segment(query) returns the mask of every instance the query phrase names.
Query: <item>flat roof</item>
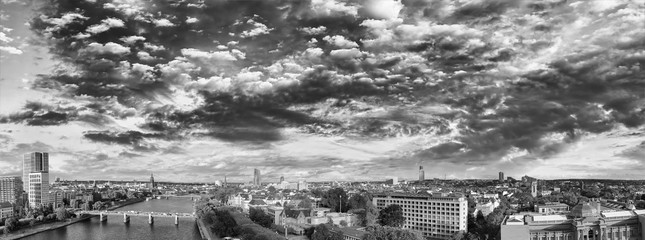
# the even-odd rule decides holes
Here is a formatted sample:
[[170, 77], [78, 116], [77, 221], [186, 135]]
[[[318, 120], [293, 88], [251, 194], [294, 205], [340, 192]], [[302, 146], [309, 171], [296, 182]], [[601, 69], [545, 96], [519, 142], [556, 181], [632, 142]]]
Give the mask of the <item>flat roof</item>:
[[391, 192], [387, 193], [381, 193], [373, 194], [374, 197], [392, 197], [396, 198], [397, 197], [405, 198], [426, 199], [430, 199], [428, 198], [435, 199], [448, 199], [455, 200], [464, 197], [458, 196], [434, 196], [430, 194], [424, 194], [406, 193]]
[[601, 215], [604, 217], [631, 217], [636, 215], [631, 211], [614, 211], [612, 212], [601, 212]]
[[533, 216], [533, 221], [537, 222], [548, 221], [564, 221], [568, 220], [566, 215], [542, 215], [540, 216]]

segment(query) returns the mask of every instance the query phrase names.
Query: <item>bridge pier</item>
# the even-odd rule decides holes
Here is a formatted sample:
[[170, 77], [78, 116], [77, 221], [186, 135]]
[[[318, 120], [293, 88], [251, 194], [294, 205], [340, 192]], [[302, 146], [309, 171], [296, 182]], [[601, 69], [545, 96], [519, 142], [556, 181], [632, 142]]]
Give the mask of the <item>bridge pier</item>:
[[180, 218], [176, 215], [175, 216], [175, 225], [178, 225], [179, 221], [178, 219]]
[[123, 222], [125, 223], [129, 223], [130, 221], [130, 216], [128, 216], [125, 212], [123, 215]]
[[154, 219], [152, 215], [153, 214], [149, 214], [148, 222], [151, 226], [154, 222]]
[[100, 222], [106, 222], [108, 217], [109, 216], [102, 214], [104, 213], [100, 213]]

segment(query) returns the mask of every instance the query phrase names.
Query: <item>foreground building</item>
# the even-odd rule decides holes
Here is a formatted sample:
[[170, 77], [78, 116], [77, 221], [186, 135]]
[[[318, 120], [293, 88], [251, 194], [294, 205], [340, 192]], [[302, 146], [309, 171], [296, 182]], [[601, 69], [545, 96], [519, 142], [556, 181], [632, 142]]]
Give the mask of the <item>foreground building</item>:
[[576, 206], [566, 215], [515, 215], [507, 216], [502, 223], [500, 231], [501, 240], [645, 240], [645, 210], [641, 210], [601, 211], [600, 203], [596, 202], [582, 203]]
[[437, 197], [426, 194], [416, 194], [389, 193], [385, 194], [375, 194], [373, 198], [373, 204], [380, 210], [394, 204], [401, 206], [403, 211], [403, 215], [406, 219], [403, 228], [421, 232], [424, 237], [431, 239], [447, 239], [459, 232], [467, 232], [467, 224], [468, 206], [467, 199], [463, 197]]

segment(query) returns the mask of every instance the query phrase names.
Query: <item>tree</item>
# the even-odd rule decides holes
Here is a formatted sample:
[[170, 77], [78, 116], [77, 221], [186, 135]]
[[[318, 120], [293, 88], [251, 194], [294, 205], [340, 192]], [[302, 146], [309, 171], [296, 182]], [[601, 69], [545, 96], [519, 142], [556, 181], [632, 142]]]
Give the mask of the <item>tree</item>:
[[63, 205], [64, 206], [69, 206], [70, 204], [70, 200], [68, 198], [64, 198], [62, 199]]
[[276, 192], [276, 188], [274, 186], [270, 186], [267, 190], [271, 193], [275, 193]]
[[413, 231], [407, 229], [403, 229], [386, 226], [382, 226], [374, 225], [375, 226], [370, 226], [366, 228], [367, 234], [365, 234], [362, 240], [426, 240], [419, 232]]
[[231, 214], [228, 210], [216, 209], [213, 213], [211, 217], [211, 229], [213, 233], [220, 237], [234, 236], [238, 236], [237, 229], [237, 224], [235, 220]]
[[55, 212], [57, 220], [62, 221], [68, 218], [69, 218], [70, 215], [68, 211], [63, 207], [58, 207]]
[[343, 220], [341, 220], [339, 224], [343, 227], [347, 227], [348, 225], [347, 221]]
[[345, 211], [349, 210], [348, 207], [348, 198], [346, 193], [344, 189], [342, 188], [334, 188], [336, 189], [331, 189], [329, 190], [323, 195], [322, 200], [322, 204], [332, 209], [332, 211], [337, 212]]
[[6, 219], [4, 224], [5, 228], [4, 229], [4, 233], [6, 234], [16, 229], [18, 225], [18, 219], [14, 217]]
[[93, 205], [92, 204], [94, 210], [99, 210], [103, 207], [103, 203], [100, 201], [95, 202]]
[[261, 209], [257, 208], [252, 208], [252, 206], [249, 210], [249, 218], [254, 222], [266, 228], [270, 228], [274, 221], [273, 221], [272, 217], [268, 215]]
[[401, 206], [394, 204], [388, 206], [382, 210], [380, 212], [378, 218], [378, 223], [383, 226], [398, 227], [402, 227], [406, 220], [404, 216], [403, 215], [403, 211], [401, 207]]
[[319, 224], [319, 225], [315, 227], [314, 232], [312, 235], [311, 240], [341, 240], [343, 239], [343, 235], [337, 232], [333, 231], [331, 231], [330, 226], [327, 226], [327, 224]]

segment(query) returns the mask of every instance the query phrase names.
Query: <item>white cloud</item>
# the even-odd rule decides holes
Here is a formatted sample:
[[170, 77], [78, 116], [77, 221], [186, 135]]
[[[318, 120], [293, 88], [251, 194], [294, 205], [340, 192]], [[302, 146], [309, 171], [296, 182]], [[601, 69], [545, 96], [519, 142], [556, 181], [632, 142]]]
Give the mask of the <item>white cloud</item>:
[[45, 22], [54, 25], [58, 28], [62, 27], [68, 24], [73, 22], [78, 19], [82, 20], [86, 20], [90, 17], [86, 17], [81, 14], [77, 13], [71, 13], [71, 12], [65, 14], [59, 18], [47, 18], [45, 15], [41, 16], [41, 19]]
[[246, 22], [254, 27], [254, 28], [250, 30], [242, 31], [241, 36], [245, 38], [258, 36], [261, 35], [267, 34], [274, 29], [269, 29], [266, 25], [256, 21], [252, 19], [250, 19]]
[[359, 49], [355, 48], [350, 48], [352, 49], [341, 49], [333, 50], [330, 52], [330, 56], [336, 58], [338, 58], [347, 59], [360, 57], [362, 54], [362, 53]]
[[164, 46], [156, 45], [150, 43], [144, 42], [144, 48], [149, 50], [153, 52], [160, 51], [166, 50]]
[[145, 41], [146, 39], [145, 37], [139, 36], [130, 36], [126, 37], [123, 37], [118, 40], [120, 40], [124, 42], [129, 44], [133, 44], [138, 41]]
[[0, 41], [7, 43], [8, 43], [14, 40], [13, 39], [13, 38], [8, 37], [4, 32], [0, 32]]
[[181, 49], [181, 51], [182, 55], [188, 58], [198, 59], [208, 61], [235, 61], [238, 59], [237, 58], [227, 51], [223, 51], [207, 52], [192, 48], [188, 48], [184, 49]]
[[127, 54], [130, 53], [130, 48], [121, 45], [113, 42], [109, 42], [104, 45], [99, 43], [93, 42], [95, 43], [90, 43], [85, 49], [85, 51], [93, 53], [104, 54], [109, 53], [119, 55]]
[[344, 36], [338, 35], [334, 36], [326, 36], [322, 39], [324, 40], [330, 44], [340, 48], [357, 48], [358, 44], [357, 43], [347, 39]]
[[146, 61], [150, 61], [155, 59], [155, 58], [151, 56], [148, 52], [141, 51], [137, 53], [137, 57], [141, 60]]
[[120, 28], [125, 26], [124, 22], [120, 19], [114, 18], [108, 18], [103, 20], [102, 20], [101, 24], [93, 25], [87, 28], [86, 32], [93, 33], [91, 34], [96, 34], [101, 33], [107, 31], [112, 28]]
[[397, 0], [370, 0], [366, 3], [365, 7], [368, 12], [373, 17], [380, 19], [395, 19], [398, 17], [399, 13], [403, 8], [403, 4]]
[[186, 20], [186, 23], [190, 23], [189, 24], [198, 22], [199, 20], [196, 18], [192, 17], [188, 17]]
[[330, 16], [345, 15], [349, 15], [356, 16], [358, 13], [358, 8], [355, 6], [349, 6], [344, 3], [333, 0], [311, 0], [311, 8], [314, 13], [319, 16]]
[[157, 19], [159, 20], [154, 20], [154, 22], [155, 26], [160, 27], [169, 27], [176, 26], [170, 20], [166, 19]]
[[319, 35], [324, 34], [327, 29], [325, 26], [321, 26], [317, 27], [306, 27], [301, 29], [301, 31], [302, 31], [309, 35]]
[[0, 51], [6, 52], [10, 54], [19, 55], [23, 53], [23, 51], [17, 48], [9, 46], [0, 46]]

